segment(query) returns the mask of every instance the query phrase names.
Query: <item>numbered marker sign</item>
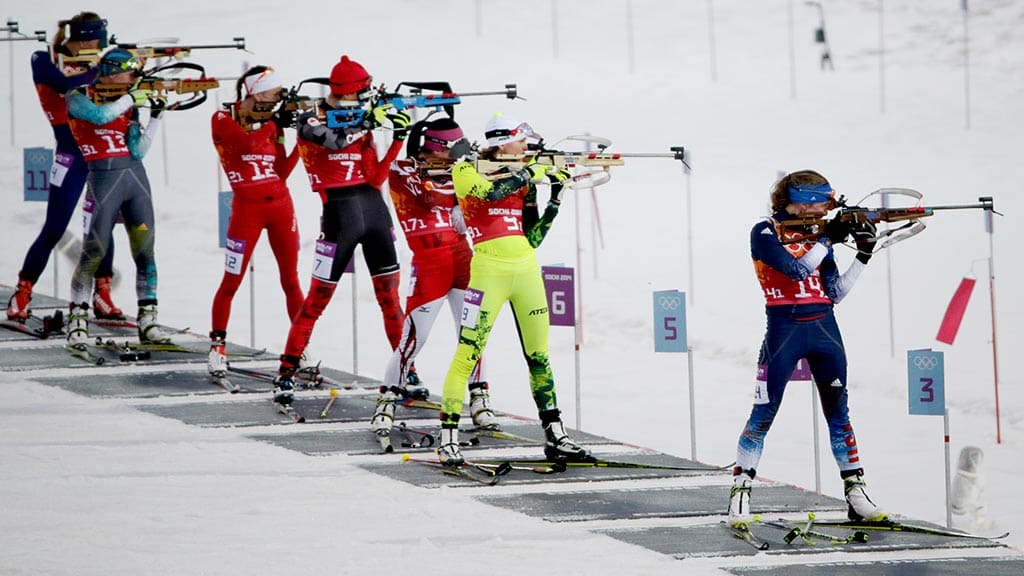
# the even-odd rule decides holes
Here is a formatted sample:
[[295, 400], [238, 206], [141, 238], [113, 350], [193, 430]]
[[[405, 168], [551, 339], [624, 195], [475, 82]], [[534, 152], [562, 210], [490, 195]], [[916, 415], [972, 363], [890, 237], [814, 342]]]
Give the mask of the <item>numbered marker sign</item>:
[[575, 326], [574, 277], [574, 268], [567, 267], [545, 266], [542, 271], [546, 292], [549, 311], [550, 325], [555, 326]]
[[674, 290], [653, 292], [654, 328], [655, 352], [661, 352], [680, 353], [687, 352], [686, 318], [685, 293]]
[[[53, 161], [53, 150], [45, 147], [31, 147], [23, 150], [24, 157], [24, 201], [47, 201], [50, 183], [51, 170], [56, 167]], [[63, 173], [59, 173], [59, 178], [63, 181]]]
[[218, 194], [219, 239], [219, 248], [226, 248], [227, 231], [232, 211], [233, 191], [223, 191]]
[[944, 387], [944, 357], [942, 352], [927, 350], [913, 350], [908, 352], [909, 414], [914, 415], [944, 415], [945, 408]]

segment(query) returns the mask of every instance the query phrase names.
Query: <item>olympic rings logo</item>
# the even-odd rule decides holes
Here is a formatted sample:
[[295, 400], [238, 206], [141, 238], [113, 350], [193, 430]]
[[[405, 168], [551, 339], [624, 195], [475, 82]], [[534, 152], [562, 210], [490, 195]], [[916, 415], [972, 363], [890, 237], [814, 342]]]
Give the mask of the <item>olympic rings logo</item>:
[[920, 370], [933, 370], [938, 367], [939, 360], [937, 356], [915, 356], [913, 362], [915, 367]]
[[662, 296], [658, 298], [658, 303], [660, 307], [664, 309], [673, 311], [678, 309], [681, 305], [683, 299], [677, 297]]
[[29, 162], [33, 164], [42, 164], [46, 163], [50, 160], [49, 155], [43, 152], [34, 152], [29, 155]]

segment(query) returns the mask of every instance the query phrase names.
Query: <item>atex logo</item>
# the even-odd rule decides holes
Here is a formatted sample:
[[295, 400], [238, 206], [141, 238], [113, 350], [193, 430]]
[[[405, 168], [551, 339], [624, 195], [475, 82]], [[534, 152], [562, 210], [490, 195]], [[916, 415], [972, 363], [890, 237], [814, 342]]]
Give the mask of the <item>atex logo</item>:
[[658, 303], [661, 308], [668, 310], [674, 310], [678, 309], [681, 305], [681, 298], [677, 297], [661, 296], [658, 299]]
[[920, 370], [934, 370], [938, 366], [939, 360], [937, 356], [917, 356], [913, 358], [914, 366]]
[[528, 315], [531, 316], [535, 316], [540, 315], [547, 314], [548, 310], [548, 307], [545, 307], [536, 309], [530, 311]]

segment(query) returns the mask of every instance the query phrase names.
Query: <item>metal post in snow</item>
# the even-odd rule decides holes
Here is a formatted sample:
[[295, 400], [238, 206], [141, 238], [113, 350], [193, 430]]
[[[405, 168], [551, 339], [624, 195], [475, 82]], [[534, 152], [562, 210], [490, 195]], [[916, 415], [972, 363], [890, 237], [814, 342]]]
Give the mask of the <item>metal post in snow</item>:
[[683, 171], [686, 178], [686, 196], [687, 230], [688, 268], [689, 268], [688, 279], [688, 285], [689, 293], [688, 301], [691, 306], [695, 306], [694, 275], [694, 249], [693, 234], [692, 213], [693, 215], [692, 204], [691, 173], [690, 167], [692, 160], [689, 149], [685, 149], [684, 154], [686, 162], [683, 166]]
[[633, 15], [633, 4], [632, 0], [627, 0], [626, 7], [626, 23], [627, 45], [629, 68], [629, 73], [631, 74], [635, 73], [636, 68], [635, 63], [635, 49]]
[[[886, 251], [886, 267], [887, 289], [889, 324], [890, 352], [890, 357], [895, 358], [894, 302], [892, 272], [892, 247], [890, 246]], [[883, 208], [889, 208], [889, 194], [881, 194], [882, 198]], [[887, 232], [890, 227], [889, 223], [885, 223], [885, 231]]]
[[947, 407], [944, 410], [944, 445], [945, 467], [945, 492], [947, 528], [952, 528], [951, 483], [950, 441], [949, 418], [949, 411]]
[[[582, 348], [584, 341], [583, 316], [583, 280], [581, 230], [581, 211], [580, 207], [582, 194], [577, 193], [573, 194], [576, 245], [575, 302], [576, 310], [574, 328], [575, 393], [576, 411], [576, 429], [580, 430], [582, 426], [582, 394], [581, 390], [582, 384]], [[589, 142], [587, 146], [589, 150]]]
[[715, 43], [714, 22], [714, 13], [713, 0], [707, 0], [708, 14], [709, 46], [709, 55], [711, 79], [713, 83], [717, 82], [716, 41]]
[[989, 270], [990, 303], [991, 317], [993, 369], [995, 400], [995, 411], [997, 435], [997, 444], [1001, 444], [1001, 434], [999, 388], [998, 354], [997, 337], [997, 321], [995, 287], [994, 248], [994, 223], [993, 210], [989, 209], [985, 214], [987, 220], [989, 236], [989, 248], [990, 254], [988, 259]]
[[811, 383], [812, 393], [811, 397], [812, 401], [812, 415], [813, 437], [814, 459], [815, 493], [822, 494], [821, 481], [820, 435], [819, 431], [818, 414], [820, 404], [816, 382], [812, 378]]
[[[15, 98], [14, 67], [14, 43], [12, 41], [8, 43], [9, 45], [9, 91], [10, 113], [10, 144], [12, 148], [15, 146]], [[17, 25], [15, 22], [12, 27], [12, 21], [9, 20], [7, 29], [8, 35], [8, 41], [13, 39], [15, 30], [17, 30]]]
[[693, 362], [693, 352], [692, 348], [687, 347], [688, 376], [689, 398], [690, 427], [691, 451], [691, 460], [697, 461], [696, 421], [695, 398], [695, 386]]
[[970, 76], [969, 39], [968, 23], [969, 19], [969, 11], [967, 7], [967, 0], [962, 0], [964, 51], [963, 49], [964, 63], [964, 94], [965, 116], [965, 128], [969, 130], [971, 126], [970, 101]]
[[791, 99], [796, 99], [796, 76], [795, 53], [795, 33], [793, 1], [789, 0], [787, 8], [788, 14], [787, 23], [788, 21], [788, 37], [790, 84], [790, 95]]
[[[358, 321], [357, 298], [357, 280], [354, 266], [351, 274], [352, 292], [352, 346], [353, 368], [353, 374], [359, 375], [358, 362]], [[353, 252], [352, 260], [355, 260], [355, 253]]]
[[165, 186], [169, 186], [169, 175], [168, 156], [167, 133], [167, 126], [163, 126], [161, 133], [162, 147], [163, 171]]
[[884, 42], [884, 0], [879, 0], [878, 27], [879, 75], [880, 101], [880, 112], [884, 115], [886, 107], [885, 74], [885, 64], [884, 57], [885, 53]]
[[256, 299], [255, 284], [255, 278], [254, 257], [250, 256], [249, 280], [250, 290], [250, 348], [256, 348], [256, 326], [255, 303]]
[[552, 40], [553, 58], [558, 61], [559, 55], [558, 21], [557, 0], [551, 0], [551, 14], [552, 36]]

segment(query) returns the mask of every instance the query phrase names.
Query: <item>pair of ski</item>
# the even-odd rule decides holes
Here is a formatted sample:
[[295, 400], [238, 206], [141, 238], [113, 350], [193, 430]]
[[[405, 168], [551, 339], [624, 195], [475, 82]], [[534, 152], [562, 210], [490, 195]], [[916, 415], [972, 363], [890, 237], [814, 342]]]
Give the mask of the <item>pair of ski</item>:
[[[1009, 536], [1009, 532], [991, 536], [976, 534], [955, 530], [890, 520], [874, 521], [858, 521], [838, 519], [834, 520], [817, 520], [813, 514], [809, 514], [808, 521], [804, 524], [782, 519], [776, 522], [763, 522], [756, 516], [754, 522], [787, 531], [782, 540], [789, 545], [798, 539], [807, 544], [814, 544], [814, 538], [823, 540], [833, 545], [842, 545], [868, 542], [869, 538], [867, 531], [873, 530], [912, 533], [957, 538], [992, 540], [998, 540]], [[754, 535], [747, 525], [733, 526], [722, 520], [721, 524], [737, 538], [747, 543], [758, 550], [768, 550], [770, 544]], [[816, 530], [813, 526], [832, 527], [854, 531], [845, 537]]]
[[500, 481], [501, 477], [509, 473], [512, 468], [499, 466], [495, 467], [484, 464], [465, 461], [458, 467], [446, 465], [437, 460], [422, 458], [416, 458], [407, 453], [402, 456], [403, 462], [413, 462], [439, 469], [447, 476], [459, 477], [473, 482], [489, 486], [494, 486]]

